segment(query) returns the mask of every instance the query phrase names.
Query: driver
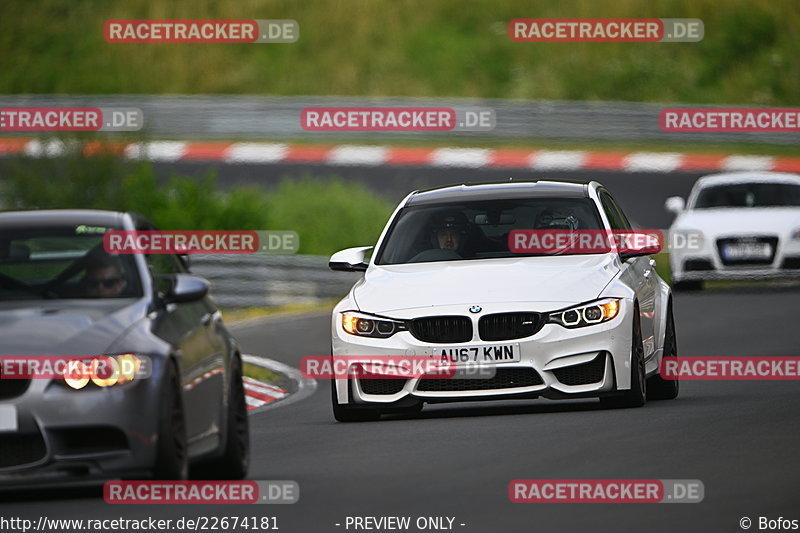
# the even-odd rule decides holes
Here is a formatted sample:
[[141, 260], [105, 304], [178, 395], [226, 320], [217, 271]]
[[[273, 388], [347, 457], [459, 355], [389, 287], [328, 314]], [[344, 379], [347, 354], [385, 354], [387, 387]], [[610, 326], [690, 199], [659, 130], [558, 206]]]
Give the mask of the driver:
[[439, 215], [434, 221], [432, 225], [432, 231], [436, 245], [442, 250], [446, 250], [458, 253], [463, 249], [467, 239], [467, 233], [468, 225], [466, 217], [460, 212], [455, 211]]
[[105, 255], [100, 257], [94, 262], [87, 267], [85, 274], [81, 281], [86, 290], [87, 294], [91, 297], [100, 298], [111, 298], [120, 296], [124, 291], [127, 285], [126, 281], [122, 274], [121, 264], [117, 258]]

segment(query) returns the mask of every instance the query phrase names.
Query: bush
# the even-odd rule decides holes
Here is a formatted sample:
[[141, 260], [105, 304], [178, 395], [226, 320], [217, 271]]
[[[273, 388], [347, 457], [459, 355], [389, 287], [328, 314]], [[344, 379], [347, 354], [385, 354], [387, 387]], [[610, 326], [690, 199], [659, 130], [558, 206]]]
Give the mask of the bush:
[[163, 230], [295, 230], [300, 236], [300, 253], [326, 255], [345, 247], [374, 244], [392, 209], [391, 205], [362, 186], [352, 184], [340, 179], [321, 180], [308, 176], [295, 181], [286, 179], [273, 191], [255, 187], [240, 187], [222, 192], [218, 189], [214, 173], [209, 173], [201, 180], [173, 174], [162, 185], [151, 163], [128, 161], [112, 154], [101, 154], [90, 157], [83, 156], [77, 145], [60, 158], [18, 158], [9, 164], [5, 173], [4, 202], [7, 209], [83, 208], [140, 212]]
[[343, 248], [375, 244], [384, 225], [392, 212], [392, 205], [365, 188], [337, 178], [323, 181], [308, 176], [299, 180], [284, 180], [272, 194], [267, 195], [266, 210], [270, 228], [297, 231], [300, 236], [300, 253], [315, 254], [328, 254]]

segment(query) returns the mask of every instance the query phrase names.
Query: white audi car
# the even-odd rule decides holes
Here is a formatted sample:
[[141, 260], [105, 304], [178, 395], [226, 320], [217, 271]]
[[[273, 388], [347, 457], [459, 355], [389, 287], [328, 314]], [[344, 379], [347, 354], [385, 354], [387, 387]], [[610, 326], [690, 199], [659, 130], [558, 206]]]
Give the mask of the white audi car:
[[[332, 387], [332, 408], [337, 421], [377, 420], [382, 413], [416, 412], [426, 403], [478, 400], [545, 397], [550, 399], [596, 397], [611, 407], [641, 407], [647, 399], [672, 399], [678, 395], [678, 381], [662, 379], [658, 371], [662, 357], [677, 355], [670, 288], [656, 273], [653, 260], [642, 251], [581, 253], [520, 253], [509, 246], [509, 234], [515, 230], [629, 230], [630, 224], [608, 191], [595, 181], [588, 184], [541, 181], [528, 181], [455, 186], [411, 193], [400, 203], [383, 231], [369, 260], [365, 259], [372, 247], [351, 248], [334, 254], [329, 261], [333, 270], [364, 271], [364, 275], [332, 312], [332, 360], [359, 367], [359, 357], [371, 362], [346, 374], [337, 374]], [[375, 370], [375, 362], [391, 356], [428, 359], [441, 364], [470, 365], [492, 370], [481, 376], [464, 371], [445, 379], [435, 373], [405, 377]]]
[[726, 280], [800, 278], [800, 175], [771, 172], [738, 172], [705, 176], [696, 182], [685, 205], [681, 197], [668, 198], [665, 208], [677, 215], [670, 229], [672, 245], [670, 255], [671, 279], [676, 290], [700, 290], [704, 280]]

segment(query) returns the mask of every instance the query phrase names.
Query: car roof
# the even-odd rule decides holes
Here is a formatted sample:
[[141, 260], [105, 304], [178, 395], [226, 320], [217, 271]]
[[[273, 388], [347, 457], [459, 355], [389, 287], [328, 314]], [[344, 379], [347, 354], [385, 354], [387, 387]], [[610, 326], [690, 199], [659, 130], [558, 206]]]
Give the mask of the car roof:
[[584, 183], [538, 180], [528, 180], [524, 181], [508, 180], [510, 181], [469, 184], [463, 184], [425, 190], [413, 193], [405, 205], [414, 206], [477, 200], [509, 199], [520, 198], [588, 198], [588, 184]]
[[18, 226], [23, 227], [40, 227], [75, 224], [92, 225], [114, 227], [122, 226], [127, 214], [122, 212], [82, 209], [54, 209], [50, 210], [33, 210], [0, 212], [0, 227]]
[[800, 175], [788, 173], [761, 171], [746, 171], [742, 172], [734, 172], [714, 174], [701, 177], [696, 184], [697, 187], [703, 187], [728, 184], [747, 183], [789, 183], [800, 184]]

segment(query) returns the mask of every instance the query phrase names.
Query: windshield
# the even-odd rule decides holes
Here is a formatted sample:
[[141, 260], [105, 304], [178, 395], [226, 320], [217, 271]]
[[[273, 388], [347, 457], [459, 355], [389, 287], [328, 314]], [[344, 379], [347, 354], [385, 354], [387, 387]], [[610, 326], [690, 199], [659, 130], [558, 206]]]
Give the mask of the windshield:
[[103, 248], [103, 232], [114, 229], [72, 224], [67, 226], [5, 229], [0, 231], [0, 300], [88, 298], [120, 298], [141, 296], [141, 287], [132, 255], [121, 255], [107, 254]]
[[378, 254], [376, 264], [396, 264], [473, 259], [518, 257], [522, 255], [548, 255], [544, 254], [522, 254], [509, 251], [509, 233], [515, 230], [594, 230], [603, 229], [595, 204], [588, 198], [555, 199], [551, 198], [534, 198], [530, 199], [509, 199], [445, 204], [403, 208], [395, 219]]
[[795, 207], [800, 206], [800, 185], [784, 183], [741, 183], [706, 187], [700, 191], [694, 205], [694, 209], [734, 207], [738, 208], [747, 207]]

